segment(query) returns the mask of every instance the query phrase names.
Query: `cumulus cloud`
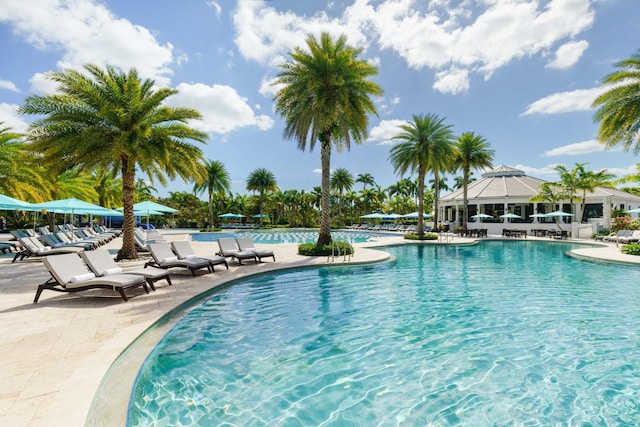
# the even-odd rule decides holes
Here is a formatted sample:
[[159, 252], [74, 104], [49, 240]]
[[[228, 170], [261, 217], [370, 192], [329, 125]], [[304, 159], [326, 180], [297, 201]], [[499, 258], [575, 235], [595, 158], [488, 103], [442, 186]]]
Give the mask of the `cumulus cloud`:
[[589, 46], [588, 42], [584, 40], [579, 41], [573, 41], [566, 43], [558, 48], [552, 61], [547, 64], [545, 68], [560, 69], [567, 69], [576, 64], [584, 52]]
[[0, 79], [0, 89], [8, 90], [14, 92], [20, 92], [20, 91], [14, 83], [10, 81]]
[[322, 11], [312, 17], [299, 16], [290, 11], [278, 12], [266, 2], [240, 2], [234, 14], [237, 35], [235, 41], [241, 53], [245, 58], [264, 64], [272, 65], [293, 47], [304, 44], [304, 34], [322, 31], [347, 34], [350, 44], [368, 49], [371, 43], [377, 43], [380, 48], [393, 51], [405, 60], [409, 67], [420, 70], [426, 68], [436, 71], [433, 87], [442, 93], [460, 93], [469, 89], [471, 73], [481, 73], [487, 80], [497, 70], [515, 60], [536, 55], [546, 56], [555, 50], [556, 56], [551, 63], [555, 68], [567, 67], [575, 63], [589, 44], [583, 41], [572, 41], [576, 36], [590, 28], [596, 15], [591, 8], [591, 0], [572, 0], [530, 1], [497, 0], [478, 2], [461, 1], [455, 5], [448, 1], [432, 1], [427, 4], [409, 0], [388, 0], [373, 6], [369, 0], [354, 0], [353, 4], [347, 7], [342, 15], [332, 18]]
[[581, 142], [570, 144], [555, 148], [544, 152], [544, 156], [549, 157], [559, 156], [564, 155], [579, 155], [602, 151], [606, 149], [604, 145], [595, 140], [589, 140]]
[[542, 98], [528, 105], [525, 111], [520, 116], [535, 114], [555, 114], [573, 112], [588, 111], [592, 110], [591, 106], [596, 97], [605, 92], [608, 88], [599, 87], [588, 89], [580, 89], [572, 91], [562, 92], [555, 93]]
[[276, 94], [284, 85], [274, 85], [275, 79], [262, 78], [259, 89], [259, 93], [266, 97], [273, 98]]
[[0, 103], [0, 123], [2, 123], [1, 128], [11, 128], [11, 132], [22, 133], [26, 133], [28, 128], [29, 124], [23, 120], [22, 116], [18, 115], [17, 111], [19, 107], [18, 105], [5, 103]]
[[557, 177], [557, 171], [555, 171], [555, 167], [560, 163], [554, 163], [539, 168], [531, 167], [524, 165], [519, 164], [514, 166], [514, 168], [524, 171], [527, 175], [538, 178], [542, 179], [551, 180], [555, 180]]
[[176, 60], [173, 55], [173, 47], [170, 43], [160, 44], [148, 29], [115, 16], [102, 4], [88, 0], [64, 0], [44, 2], [37, 0], [23, 0], [19, 1], [3, 1], [0, 10], [0, 22], [7, 22], [12, 28], [14, 32], [36, 48], [47, 51], [62, 52], [62, 56], [57, 65], [61, 68], [80, 68], [83, 64], [91, 63], [103, 66], [109, 64], [125, 70], [135, 66], [143, 78], [151, 78], [161, 85], [168, 85], [172, 74], [171, 66]]
[[192, 126], [208, 133], [225, 134], [246, 126], [254, 126], [261, 130], [269, 130], [275, 122], [268, 115], [256, 115], [245, 98], [241, 97], [232, 87], [220, 85], [190, 84], [182, 83], [177, 86], [178, 94], [167, 99], [169, 106], [188, 106], [199, 111], [203, 115], [203, 120], [192, 122]]
[[373, 142], [379, 145], [390, 145], [396, 143], [391, 139], [402, 131], [399, 126], [407, 124], [407, 120], [399, 120], [395, 119], [393, 120], [383, 120], [376, 126], [372, 128], [369, 132], [369, 136], [366, 142]]

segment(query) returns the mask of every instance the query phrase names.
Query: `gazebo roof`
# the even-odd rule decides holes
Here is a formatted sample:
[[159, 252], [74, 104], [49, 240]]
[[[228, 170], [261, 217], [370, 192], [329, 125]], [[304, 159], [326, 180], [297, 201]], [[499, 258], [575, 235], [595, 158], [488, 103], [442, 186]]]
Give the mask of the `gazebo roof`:
[[[507, 198], [511, 200], [519, 199], [527, 201], [538, 193], [540, 185], [547, 181], [525, 175], [524, 171], [503, 165], [497, 167], [482, 174], [482, 178], [468, 184], [467, 193], [468, 200], [479, 200], [502, 199]], [[593, 192], [587, 193], [587, 199], [596, 199], [601, 203], [603, 197], [608, 197], [628, 203], [640, 204], [640, 197], [617, 189], [606, 187], [598, 187]], [[463, 189], [461, 188], [440, 198], [441, 203], [461, 202], [463, 198]]]

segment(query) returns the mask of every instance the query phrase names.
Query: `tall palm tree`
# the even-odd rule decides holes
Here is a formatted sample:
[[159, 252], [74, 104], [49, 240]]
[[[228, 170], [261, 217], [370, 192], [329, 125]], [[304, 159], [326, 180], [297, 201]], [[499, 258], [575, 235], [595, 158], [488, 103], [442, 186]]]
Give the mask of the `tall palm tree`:
[[[22, 140], [23, 135], [11, 131], [11, 127], [0, 128], [0, 192], [0, 193], [23, 200], [27, 200], [33, 202], [38, 202], [45, 201], [44, 197], [46, 190], [36, 159], [28, 151], [28, 146]], [[0, 127], [4, 125], [0, 122]]]
[[366, 61], [358, 58], [362, 50], [348, 46], [346, 36], [342, 35], [335, 40], [327, 33], [322, 33], [319, 40], [309, 34], [306, 41], [308, 51], [297, 46], [290, 54], [291, 61], [281, 65], [282, 70], [273, 84], [283, 85], [274, 98], [276, 102], [275, 110], [285, 118], [284, 137], [297, 141], [299, 149], [305, 151], [308, 142], [310, 151], [314, 148], [317, 139], [320, 143], [322, 172], [322, 189], [320, 229], [317, 245], [321, 246], [331, 242], [330, 225], [330, 157], [333, 144], [339, 152], [344, 148], [350, 149], [351, 139], [358, 145], [367, 138], [368, 114], [378, 114], [371, 96], [380, 96], [384, 91], [368, 78], [377, 75], [377, 68]]
[[365, 190], [367, 185], [371, 186], [375, 185], [375, 180], [373, 176], [369, 173], [360, 173], [362, 174], [358, 174], [356, 179], [355, 182], [358, 182], [363, 184], [363, 190]]
[[434, 114], [426, 115], [413, 115], [413, 121], [400, 126], [401, 133], [392, 138], [404, 141], [391, 148], [389, 158], [396, 173], [403, 175], [408, 171], [418, 173], [417, 191], [418, 205], [418, 216], [417, 233], [421, 238], [424, 234], [424, 192], [426, 172], [430, 170], [434, 173], [435, 184], [435, 209], [434, 224], [438, 226], [438, 208], [437, 204], [439, 176], [440, 172], [449, 169], [455, 153], [452, 143], [453, 137], [450, 125], [443, 124], [445, 119]]
[[208, 195], [209, 228], [214, 228], [214, 219], [213, 204], [214, 194], [223, 195], [230, 190], [231, 185], [230, 176], [223, 163], [215, 160], [207, 160], [204, 164], [204, 168], [206, 171], [206, 175], [201, 181], [197, 181], [194, 185], [194, 192], [197, 194], [206, 190]]
[[[538, 190], [537, 194], [530, 198], [530, 202], [539, 202], [550, 203], [552, 207], [551, 209], [555, 210], [557, 204], [561, 201], [566, 199], [567, 195], [565, 191], [565, 187], [559, 183], [555, 182], [546, 182], [541, 184]], [[559, 217], [555, 218], [556, 224], [560, 229], [559, 221]]]
[[27, 97], [19, 111], [23, 114], [43, 115], [32, 123], [29, 139], [33, 141], [32, 148], [43, 154], [44, 162], [63, 170], [72, 165], [78, 165], [89, 171], [102, 168], [110, 169], [119, 174], [122, 180], [122, 193], [124, 210], [123, 245], [118, 254], [118, 258], [137, 258], [134, 237], [134, 220], [133, 203], [136, 169], [165, 185], [167, 175], [171, 180], [179, 176], [187, 181], [202, 174], [200, 162], [202, 158], [202, 150], [188, 141], [206, 142], [207, 134], [196, 130], [187, 125], [188, 121], [201, 118], [200, 112], [187, 108], [173, 108], [166, 105], [165, 100], [178, 92], [169, 88], [156, 88], [153, 80], [141, 80], [136, 69], [131, 69], [126, 73], [120, 72], [109, 65], [105, 70], [95, 65], [85, 65], [84, 69], [88, 74], [72, 69], [49, 73], [48, 78], [58, 84], [57, 93], [40, 96], [34, 95]]
[[462, 171], [463, 207], [462, 228], [466, 230], [468, 218], [468, 187], [473, 169], [490, 168], [492, 165], [494, 151], [489, 149], [489, 144], [483, 137], [472, 132], [465, 132], [456, 138], [455, 145], [457, 153], [455, 160], [455, 164], [457, 169]]
[[250, 173], [246, 183], [247, 190], [252, 191], [257, 191], [259, 194], [258, 208], [260, 217], [260, 225], [262, 225], [262, 211], [265, 195], [268, 191], [277, 191], [277, 182], [274, 174], [265, 168], [259, 168]]
[[608, 185], [614, 177], [614, 175], [607, 172], [606, 169], [597, 172], [586, 170], [584, 169], [583, 164], [576, 164], [576, 168], [580, 168], [577, 174], [577, 181], [575, 186], [576, 190], [581, 191], [581, 201], [576, 218], [578, 222], [582, 221], [586, 204], [586, 194], [593, 191], [598, 187]]
[[352, 174], [345, 168], [338, 168], [331, 174], [330, 181], [330, 185], [331, 189], [338, 191], [339, 195], [339, 212], [338, 216], [339, 220], [339, 226], [341, 227], [343, 222], [342, 213], [342, 208], [344, 191], [350, 191], [354, 183], [354, 179]]
[[600, 126], [597, 137], [599, 141], [609, 148], [621, 144], [625, 150], [631, 149], [634, 154], [638, 154], [640, 150], [640, 50], [630, 58], [620, 61], [614, 65], [620, 69], [611, 73], [604, 78], [601, 84], [609, 89], [596, 98], [591, 106], [596, 109], [594, 116], [594, 121], [599, 122]]

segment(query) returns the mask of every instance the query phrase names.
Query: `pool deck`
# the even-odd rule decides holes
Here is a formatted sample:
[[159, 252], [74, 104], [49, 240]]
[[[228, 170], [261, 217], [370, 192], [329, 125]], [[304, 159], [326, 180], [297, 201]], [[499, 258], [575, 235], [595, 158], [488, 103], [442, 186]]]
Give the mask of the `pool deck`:
[[[374, 247], [408, 243], [399, 236], [377, 236], [374, 241], [356, 244], [355, 256], [346, 261], [341, 257], [329, 262], [326, 257], [304, 257], [297, 254], [297, 244], [258, 245], [275, 251], [277, 262], [269, 261], [258, 264], [247, 262], [241, 266], [232, 261], [228, 271], [218, 265], [214, 274], [199, 274], [195, 277], [178, 269], [171, 270], [174, 286], [168, 287], [164, 281], [156, 283], [157, 291], [147, 294], [141, 289], [129, 292], [134, 296], [125, 303], [117, 294], [109, 291], [92, 291], [78, 295], [44, 291], [37, 305], [33, 301], [37, 285], [46, 281], [50, 276], [38, 258], [11, 263], [14, 254], [0, 254], [0, 398], [0, 426], [83, 426], [95, 394], [104, 375], [117, 357], [129, 344], [166, 313], [199, 294], [233, 280], [253, 274], [297, 267], [382, 262], [389, 259], [389, 254]], [[575, 250], [576, 255], [587, 258], [640, 265], [640, 257], [621, 254], [615, 244], [605, 243], [599, 246]], [[214, 242], [191, 242], [197, 254], [210, 255], [218, 249]], [[189, 236], [185, 234], [166, 234], [167, 240], [185, 240]], [[116, 239], [104, 247], [116, 251], [121, 245], [121, 239]], [[450, 244], [470, 243], [474, 240], [455, 237]], [[142, 266], [142, 260], [126, 263], [125, 268]], [[434, 241], [426, 244], [444, 244]], [[549, 240], [531, 238], [527, 240]]]

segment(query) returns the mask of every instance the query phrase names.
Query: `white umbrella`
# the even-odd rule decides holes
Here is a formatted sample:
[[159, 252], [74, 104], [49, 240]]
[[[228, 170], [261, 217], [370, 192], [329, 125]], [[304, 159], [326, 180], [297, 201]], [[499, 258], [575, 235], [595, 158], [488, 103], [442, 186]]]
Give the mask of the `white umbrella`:
[[553, 211], [555, 212], [548, 213], [543, 216], [548, 217], [570, 217], [574, 216], [573, 214], [564, 212], [562, 211]]
[[372, 219], [381, 219], [385, 217], [383, 214], [377, 213], [373, 213], [365, 215], [364, 215], [359, 218]]
[[[417, 211], [402, 216], [405, 218], [418, 218], [419, 214]], [[427, 213], [423, 213], [423, 218], [425, 218], [426, 219], [431, 217], [431, 215]]]
[[507, 214], [500, 215], [499, 218], [507, 218], [508, 220], [516, 218], [515, 219], [523, 218], [521, 216], [513, 213], [505, 213]]
[[470, 218], [475, 219], [488, 219], [493, 218], [493, 216], [483, 213], [482, 213], [471, 216]]

